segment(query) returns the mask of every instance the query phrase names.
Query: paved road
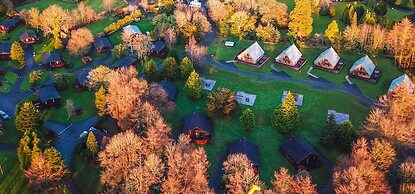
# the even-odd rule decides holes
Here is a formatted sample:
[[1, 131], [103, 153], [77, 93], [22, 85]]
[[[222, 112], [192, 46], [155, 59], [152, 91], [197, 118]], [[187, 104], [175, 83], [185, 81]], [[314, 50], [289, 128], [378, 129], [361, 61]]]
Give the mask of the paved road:
[[0, 151], [17, 151], [17, 145], [2, 144], [0, 144]]
[[64, 125], [50, 121], [45, 121], [44, 127], [48, 128], [52, 130], [57, 134], [58, 134], [58, 138], [54, 145], [61, 153], [62, 157], [65, 161], [68, 166], [70, 165], [72, 153], [76, 145], [80, 140], [80, 135], [83, 131], [87, 130], [98, 122], [99, 118], [98, 116], [93, 116], [83, 121], [67, 125]]

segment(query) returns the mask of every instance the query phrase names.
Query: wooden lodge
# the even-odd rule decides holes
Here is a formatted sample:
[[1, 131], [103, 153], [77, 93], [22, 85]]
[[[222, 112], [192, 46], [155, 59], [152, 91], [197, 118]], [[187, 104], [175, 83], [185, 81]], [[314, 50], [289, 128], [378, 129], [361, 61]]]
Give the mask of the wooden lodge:
[[165, 41], [161, 40], [156, 40], [158, 41], [153, 42], [149, 49], [148, 55], [160, 58], [165, 58], [167, 54], [167, 49], [168, 51]]
[[20, 20], [16, 18], [11, 18], [6, 20], [1, 23], [0, 24], [0, 33], [9, 33], [17, 27], [21, 20]]
[[307, 60], [306, 59], [302, 57], [302, 54], [297, 47], [293, 44], [280, 53], [275, 59], [276, 63], [288, 67], [297, 71], [300, 71], [302, 67], [306, 64]]
[[136, 63], [137, 59], [132, 57], [126, 57], [122, 58], [118, 60], [111, 65], [111, 68], [118, 69], [116, 68], [127, 67], [134, 66]]
[[112, 45], [107, 37], [102, 37], [98, 38], [95, 38], [93, 44], [97, 53], [99, 54], [104, 53], [109, 53], [113, 47]]
[[373, 83], [377, 83], [376, 82], [380, 76], [380, 74], [381, 74], [379, 70], [376, 70], [376, 66], [368, 56], [367, 55], [361, 58], [362, 59], [357, 60], [351, 68], [349, 72], [349, 76], [359, 79], [361, 79], [369, 81]]
[[174, 83], [167, 80], [163, 80], [159, 82], [159, 84], [165, 91], [167, 95], [168, 100], [173, 101], [175, 101], [177, 94], [177, 88], [175, 84]]
[[211, 121], [206, 114], [199, 112], [193, 112], [184, 117], [182, 128], [182, 132], [189, 135], [193, 143], [202, 145], [211, 143], [212, 124]]
[[0, 43], [0, 60], [8, 60], [10, 59], [11, 51], [12, 44], [10, 43]]
[[390, 92], [394, 90], [398, 87], [402, 87], [407, 90], [409, 91], [407, 92], [413, 93], [415, 89], [415, 85], [412, 81], [408, 75], [404, 74], [405, 75], [400, 76], [392, 81], [388, 90]]
[[302, 139], [296, 136], [291, 136], [284, 142], [280, 145], [280, 149], [287, 159], [298, 169], [307, 169], [307, 170], [321, 166], [321, 162], [319, 158], [319, 154], [312, 146]]
[[88, 75], [91, 70], [93, 69], [89, 68], [86, 68], [88, 69], [84, 69], [81, 73], [80, 72], [77, 76], [76, 80], [74, 84], [74, 88], [76, 92], [79, 92], [84, 91], [88, 89], [87, 85], [88, 81]]
[[330, 47], [330, 48], [326, 50], [319, 55], [314, 62], [314, 67], [319, 69], [338, 74], [339, 73], [340, 73], [343, 68], [345, 65], [346, 64], [342, 61], [341, 61], [340, 57], [333, 48], [334, 47]]
[[257, 42], [256, 42], [250, 46], [237, 55], [236, 60], [239, 62], [243, 63], [248, 64], [254, 67], [260, 67], [264, 64], [266, 63], [269, 58], [265, 54], [265, 52]]
[[51, 52], [46, 52], [42, 54], [42, 64], [47, 68], [61, 68], [65, 66], [66, 65], [63, 59], [62, 59], [57, 51], [49, 51]]
[[229, 147], [228, 153], [229, 155], [234, 154], [245, 154], [249, 160], [253, 163], [254, 167], [255, 167], [256, 173], [258, 173], [259, 167], [259, 153], [257, 145], [245, 139], [240, 139], [230, 144]]
[[39, 98], [39, 100], [43, 109], [47, 109], [54, 108], [59, 109], [61, 106], [61, 97], [58, 92], [56, 88], [53, 86], [43, 86], [45, 87], [38, 88], [36, 91], [36, 93]]
[[25, 31], [22, 32], [19, 38], [20, 42], [21, 42], [26, 45], [29, 45], [38, 43], [40, 40], [38, 36], [33, 32], [25, 30]]

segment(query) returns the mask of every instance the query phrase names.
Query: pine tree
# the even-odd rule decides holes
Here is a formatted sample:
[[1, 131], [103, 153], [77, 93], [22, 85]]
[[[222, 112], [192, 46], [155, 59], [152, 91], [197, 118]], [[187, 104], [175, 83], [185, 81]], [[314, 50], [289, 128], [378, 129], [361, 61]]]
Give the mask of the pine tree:
[[336, 20], [332, 20], [332, 21], [328, 26], [325, 32], [325, 36], [330, 40], [330, 42], [334, 43], [335, 41], [339, 36], [339, 28], [337, 23]]
[[99, 146], [96, 138], [92, 131], [91, 130], [88, 134], [87, 140], [86, 142], [86, 146], [89, 152], [90, 151], [94, 156], [98, 153], [99, 149]]
[[194, 70], [191, 60], [187, 57], [183, 58], [179, 67], [180, 71], [180, 75], [181, 79], [186, 80]]
[[39, 118], [35, 107], [32, 102], [24, 102], [20, 108], [18, 110], [16, 114], [15, 124], [17, 129], [24, 132], [34, 130], [38, 124], [38, 118]]
[[171, 81], [173, 81], [177, 79], [179, 75], [179, 67], [175, 59], [171, 57], [165, 58], [162, 70], [162, 73], [165, 78]]
[[103, 86], [101, 86], [97, 92], [95, 94], [95, 105], [98, 110], [98, 115], [100, 116], [104, 116], [106, 113], [106, 92]]
[[244, 110], [240, 118], [240, 120], [244, 125], [245, 129], [249, 130], [255, 127], [255, 116], [252, 110], [248, 108]]
[[333, 114], [330, 114], [327, 121], [323, 137], [321, 138], [321, 142], [325, 145], [329, 147], [330, 146], [335, 142], [333, 142], [334, 140], [336, 127], [336, 123], [335, 118]]
[[157, 81], [158, 77], [158, 68], [156, 63], [151, 58], [145, 65], [144, 73], [145, 77], [148, 82], [153, 82]]
[[21, 169], [27, 169], [30, 165], [32, 158], [40, 153], [41, 153], [41, 151], [39, 147], [40, 140], [35, 132], [26, 131], [20, 141], [19, 144], [17, 151], [19, 163]]
[[292, 131], [296, 129], [298, 127], [300, 119], [300, 114], [295, 104], [295, 98], [289, 91], [285, 99], [280, 106], [275, 109], [272, 115], [271, 120], [272, 127], [277, 130], [281, 132], [287, 133]]
[[184, 85], [184, 90], [187, 96], [195, 100], [200, 98], [202, 93], [202, 83], [198, 73], [196, 71], [192, 71], [186, 82], [185, 87]]
[[290, 21], [288, 26], [289, 28], [289, 35], [290, 35], [301, 41], [306, 37], [310, 35], [313, 29], [312, 24], [313, 24], [312, 11], [312, 7], [311, 0], [295, 0], [295, 6], [294, 10], [290, 13]]
[[10, 54], [11, 59], [18, 62], [18, 69], [23, 69], [25, 67], [26, 63], [25, 57], [24, 55], [24, 51], [22, 47], [18, 42], [14, 42], [12, 45], [10, 53], [11, 55]]

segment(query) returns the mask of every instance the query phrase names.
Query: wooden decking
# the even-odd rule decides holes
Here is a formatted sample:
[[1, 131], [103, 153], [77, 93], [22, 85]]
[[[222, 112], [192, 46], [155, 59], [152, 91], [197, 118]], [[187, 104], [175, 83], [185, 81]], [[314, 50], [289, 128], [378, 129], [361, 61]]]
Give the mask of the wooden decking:
[[349, 72], [348, 75], [353, 78], [367, 81], [374, 84], [377, 82], [381, 75], [381, 72], [379, 70], [375, 69], [370, 78], [370, 79], [365, 78], [357, 75], [355, 75]]
[[277, 64], [284, 67], [288, 67], [296, 71], [300, 71], [303, 66], [307, 63], [307, 59], [306, 59], [303, 57], [301, 57], [299, 61], [293, 66], [281, 63], [276, 62], [276, 64]]
[[332, 73], [339, 74], [345, 66], [345, 63], [341, 60], [339, 60], [339, 61], [334, 68], [335, 69], [330, 69], [320, 66], [313, 64], [313, 66], [317, 69], [318, 69]]

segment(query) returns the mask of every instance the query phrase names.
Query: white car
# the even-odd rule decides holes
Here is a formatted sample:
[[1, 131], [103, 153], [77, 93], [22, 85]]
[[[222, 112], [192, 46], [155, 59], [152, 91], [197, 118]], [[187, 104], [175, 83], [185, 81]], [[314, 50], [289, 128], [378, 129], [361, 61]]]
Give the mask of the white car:
[[10, 117], [10, 116], [5, 113], [5, 112], [0, 110], [0, 116], [1, 118], [6, 120], [11, 118]]
[[80, 138], [83, 138], [87, 136], [88, 135], [88, 131], [84, 131], [80, 134]]

